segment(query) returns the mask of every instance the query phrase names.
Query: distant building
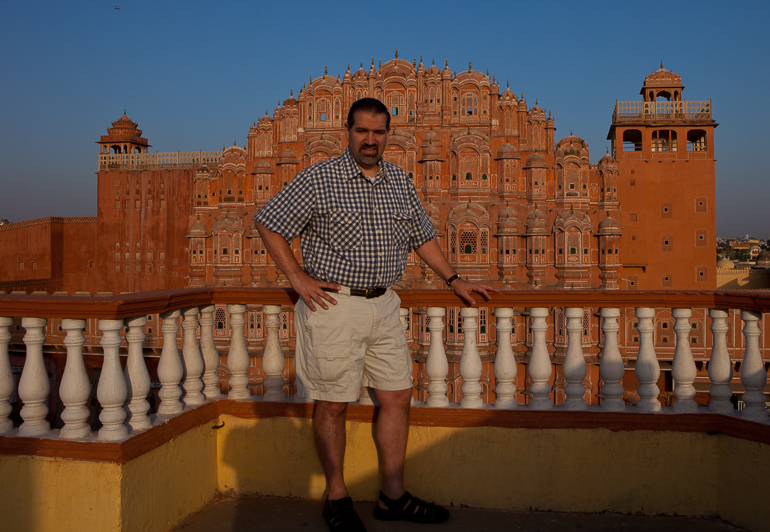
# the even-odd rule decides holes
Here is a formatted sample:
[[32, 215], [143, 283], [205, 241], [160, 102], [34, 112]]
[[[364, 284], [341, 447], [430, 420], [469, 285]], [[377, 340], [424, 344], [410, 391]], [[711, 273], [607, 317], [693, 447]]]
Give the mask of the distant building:
[[[496, 78], [470, 68], [459, 72], [395, 58], [377, 67], [318, 77], [250, 127], [246, 146], [206, 152], [149, 153], [149, 142], [125, 112], [99, 140], [98, 209], [96, 218], [37, 220], [0, 227], [0, 245], [7, 257], [0, 268], [4, 289], [129, 292], [197, 286], [286, 286], [250, 222], [254, 213], [303, 168], [338, 155], [345, 149], [344, 126], [351, 103], [364, 95], [381, 99], [392, 112], [391, 134], [385, 157], [408, 172], [438, 232], [441, 247], [461, 274], [469, 279], [489, 279], [506, 289], [583, 288], [626, 289], [712, 289], [716, 287], [715, 241], [714, 130], [710, 101], [683, 101], [681, 77], [661, 67], [644, 79], [641, 102], [617, 101], [608, 136], [612, 147], [596, 164], [591, 163], [587, 141], [571, 134], [556, 140], [555, 118], [536, 102], [533, 107], [507, 87], [502, 92]], [[400, 287], [443, 287], [413, 252]], [[298, 242], [292, 243], [299, 259]]]

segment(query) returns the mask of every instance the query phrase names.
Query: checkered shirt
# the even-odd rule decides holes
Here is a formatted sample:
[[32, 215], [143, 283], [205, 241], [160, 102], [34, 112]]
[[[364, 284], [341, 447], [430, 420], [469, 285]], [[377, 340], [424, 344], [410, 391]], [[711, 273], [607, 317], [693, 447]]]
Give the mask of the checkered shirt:
[[254, 220], [272, 231], [280, 233], [289, 243], [299, 234], [305, 272], [316, 279], [354, 288], [387, 287], [398, 281], [403, 274], [409, 249], [418, 248], [436, 236], [436, 231], [424, 211], [413, 184], [403, 170], [394, 164], [381, 160], [376, 178], [365, 177], [347, 149], [341, 156], [312, 166], [301, 172], [276, 195], [255, 215]]

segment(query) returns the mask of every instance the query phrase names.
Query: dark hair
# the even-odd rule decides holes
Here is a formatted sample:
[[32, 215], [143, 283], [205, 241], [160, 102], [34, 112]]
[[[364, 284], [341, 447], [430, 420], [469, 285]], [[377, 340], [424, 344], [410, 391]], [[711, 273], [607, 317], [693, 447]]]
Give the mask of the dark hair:
[[354, 117], [356, 112], [366, 112], [372, 115], [386, 114], [386, 127], [389, 131], [391, 116], [386, 106], [380, 101], [374, 98], [370, 98], [362, 98], [354, 102], [348, 112], [347, 124], [350, 129], [354, 126]]

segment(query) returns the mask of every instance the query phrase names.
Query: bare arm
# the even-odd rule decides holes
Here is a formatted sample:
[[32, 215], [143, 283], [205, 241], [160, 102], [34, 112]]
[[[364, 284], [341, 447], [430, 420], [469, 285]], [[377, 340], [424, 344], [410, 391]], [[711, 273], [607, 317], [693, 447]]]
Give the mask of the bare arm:
[[[422, 260], [436, 272], [441, 278], [445, 280], [455, 274], [455, 270], [446, 258], [439, 245], [436, 239], [434, 238], [415, 250]], [[472, 292], [478, 293], [487, 301], [491, 299], [489, 292], [500, 292], [497, 288], [468, 281], [461, 279], [457, 279], [450, 285], [453, 291], [469, 305], [475, 304], [475, 299], [471, 296]]]
[[325, 311], [329, 309], [325, 301], [335, 305], [337, 301], [322, 288], [328, 288], [334, 290], [339, 290], [341, 286], [329, 282], [317, 281], [305, 273], [300, 267], [288, 243], [281, 234], [272, 231], [255, 221], [255, 225], [270, 255], [287, 277], [292, 287], [303, 299], [311, 311], [316, 311], [314, 302], [321, 306]]

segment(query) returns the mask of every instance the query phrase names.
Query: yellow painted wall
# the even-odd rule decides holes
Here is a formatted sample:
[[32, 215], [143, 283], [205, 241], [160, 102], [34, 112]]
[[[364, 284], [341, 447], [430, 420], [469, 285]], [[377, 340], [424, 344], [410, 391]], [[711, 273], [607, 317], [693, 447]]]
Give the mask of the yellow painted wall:
[[[727, 436], [690, 432], [641, 431], [613, 432], [603, 429], [548, 429], [456, 428], [413, 426], [410, 433], [406, 472], [406, 488], [429, 500], [445, 504], [504, 509], [694, 515], [719, 515], [734, 524], [757, 532], [770, 530], [770, 509], [762, 487], [770, 476], [770, 446]], [[311, 420], [298, 418], [241, 419], [230, 416], [219, 416], [225, 428], [212, 430], [214, 422], [206, 423], [123, 465], [19, 456], [0, 456], [0, 513], [4, 532], [58, 532], [62, 530], [86, 530], [90, 532], [165, 532], [213, 498], [218, 491], [323, 499], [326, 485], [313, 445]], [[347, 427], [346, 479], [355, 500], [375, 500], [380, 483], [372, 423], [349, 421]]]
[[120, 495], [124, 532], [164, 532], [176, 525], [188, 515], [202, 507], [217, 494], [217, 431], [211, 428], [216, 422], [212, 421], [189, 431], [148, 453], [124, 464]]
[[[770, 529], [770, 506], [763, 503], [759, 488], [770, 476], [770, 446], [723, 436], [692, 432], [639, 431], [613, 432], [603, 429], [550, 430], [482, 428], [415, 427], [411, 427], [406, 472], [407, 489], [438, 503], [502, 509], [665, 514], [704, 516], [720, 514], [730, 521], [758, 532]], [[219, 489], [224, 492], [249, 493], [322, 499], [325, 495], [325, 482], [314, 450], [310, 420], [285, 418], [246, 420], [223, 416], [227, 426], [219, 433]], [[380, 481], [371, 423], [348, 422], [345, 473], [351, 495], [355, 500], [376, 500]], [[746, 450], [747, 461], [735, 450]]]
[[722, 459], [720, 463], [718, 492], [719, 514], [722, 518], [738, 526], [759, 532], [770, 530], [770, 503], [768, 505], [767, 484], [770, 479], [770, 445], [723, 436], [719, 436]]
[[112, 532], [120, 530], [120, 465], [59, 459], [2, 455], [0, 459], [0, 528], [5, 532], [42, 532], [67, 531]]

